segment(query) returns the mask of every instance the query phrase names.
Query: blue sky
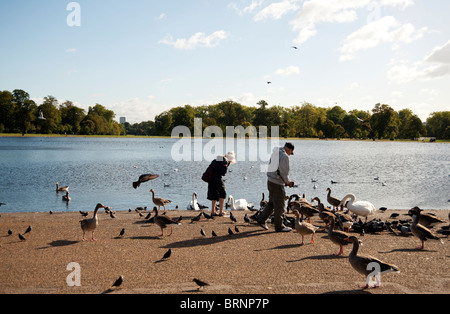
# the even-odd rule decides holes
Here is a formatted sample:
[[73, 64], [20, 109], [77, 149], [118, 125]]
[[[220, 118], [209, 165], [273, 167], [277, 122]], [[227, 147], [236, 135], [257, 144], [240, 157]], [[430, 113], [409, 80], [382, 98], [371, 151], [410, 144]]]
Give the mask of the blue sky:
[[68, 100], [85, 109], [97, 103], [115, 111], [117, 120], [124, 115], [130, 123], [153, 120], [155, 115], [176, 106], [191, 105], [208, 105], [231, 99], [244, 105], [255, 106], [259, 100], [266, 100], [270, 105], [295, 106], [307, 101], [322, 107], [331, 107], [337, 104], [346, 110], [371, 110], [377, 102], [387, 103], [397, 111], [408, 107], [425, 120], [431, 112], [450, 110], [450, 23], [446, 15], [450, 12], [450, 2], [446, 0], [239, 0], [171, 0], [163, 1], [87, 0], [74, 2], [59, 0], [2, 0], [0, 4], [0, 90], [24, 89], [39, 105], [45, 96], [52, 95], [61, 102]]

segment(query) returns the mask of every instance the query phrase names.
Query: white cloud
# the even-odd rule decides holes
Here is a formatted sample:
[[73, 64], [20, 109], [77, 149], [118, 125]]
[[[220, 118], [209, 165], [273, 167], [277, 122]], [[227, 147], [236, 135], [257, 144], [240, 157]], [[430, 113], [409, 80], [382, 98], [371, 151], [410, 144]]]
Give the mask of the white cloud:
[[162, 20], [166, 18], [166, 14], [165, 13], [161, 13], [156, 19], [158, 20]]
[[174, 46], [176, 49], [187, 50], [191, 50], [195, 49], [199, 47], [205, 47], [209, 48], [216, 47], [220, 42], [228, 37], [228, 33], [222, 30], [212, 33], [211, 35], [207, 35], [203, 32], [199, 32], [193, 35], [189, 39], [182, 38], [174, 40], [172, 36], [168, 35], [163, 39], [159, 41], [161, 43]]
[[243, 14], [248, 13], [252, 13], [255, 9], [259, 7], [263, 4], [264, 0], [252, 0], [250, 5], [247, 6], [242, 9], [239, 9], [235, 2], [229, 4], [228, 7], [229, 8], [235, 11], [237, 14], [242, 16]]
[[77, 49], [75, 48], [69, 48], [65, 51], [68, 53], [73, 53], [77, 52]]
[[405, 83], [417, 80], [429, 80], [444, 77], [450, 75], [450, 41], [442, 46], [434, 48], [432, 52], [421, 61], [416, 62], [412, 64], [402, 61], [397, 62], [397, 64], [391, 64], [391, 68], [388, 72], [388, 79], [400, 83]]
[[299, 9], [299, 7], [297, 4], [298, 0], [284, 0], [282, 1], [273, 3], [263, 9], [258, 13], [254, 16], [254, 20], [257, 21], [268, 19], [268, 18], [279, 19], [284, 15], [291, 11], [295, 11]]
[[108, 105], [109, 109], [114, 111], [116, 115], [116, 120], [118, 121], [120, 117], [126, 117], [128, 122], [132, 124], [135, 123], [139, 123], [143, 121], [147, 121], [154, 120], [155, 116], [159, 114], [164, 111], [160, 106], [154, 103], [154, 96], [150, 95], [145, 99], [143, 100], [139, 98], [132, 98], [125, 100], [120, 100]]
[[370, 0], [349, 0], [345, 1], [339, 0], [312, 0], [304, 2], [303, 7], [296, 17], [291, 23], [294, 31], [300, 31], [295, 41], [296, 44], [302, 44], [317, 34], [316, 25], [322, 23], [342, 23], [355, 21], [357, 18], [356, 10], [364, 7], [372, 1]]
[[390, 6], [399, 7], [402, 9], [404, 9], [409, 6], [414, 5], [414, 1], [412, 0], [381, 0], [380, 3], [381, 5], [386, 6]]
[[341, 54], [340, 60], [343, 61], [353, 59], [356, 52], [373, 48], [383, 43], [394, 43], [393, 48], [396, 49], [400, 43], [410, 43], [423, 37], [424, 34], [427, 28], [422, 28], [418, 30], [410, 23], [404, 24], [403, 25], [392, 16], [387, 16], [378, 20], [371, 22], [348, 36], [340, 50]]
[[300, 69], [296, 66], [289, 66], [286, 68], [282, 69], [278, 69], [275, 73], [278, 75], [284, 76], [288, 76], [294, 74], [298, 74], [300, 73]]

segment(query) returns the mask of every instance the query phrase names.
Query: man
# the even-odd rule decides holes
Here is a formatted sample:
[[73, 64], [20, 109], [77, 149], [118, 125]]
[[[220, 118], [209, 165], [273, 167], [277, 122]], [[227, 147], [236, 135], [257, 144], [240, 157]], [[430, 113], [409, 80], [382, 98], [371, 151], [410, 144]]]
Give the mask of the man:
[[289, 175], [290, 168], [289, 161], [289, 156], [294, 155], [294, 145], [291, 143], [286, 143], [284, 147], [277, 148], [272, 155], [270, 160], [267, 174], [268, 180], [269, 200], [258, 218], [258, 223], [263, 229], [267, 230], [269, 229], [266, 223], [266, 221], [273, 212], [274, 216], [275, 232], [288, 232], [292, 231], [292, 228], [284, 226], [282, 218], [285, 208], [285, 201], [286, 197], [285, 186], [294, 187], [294, 182], [290, 180]]

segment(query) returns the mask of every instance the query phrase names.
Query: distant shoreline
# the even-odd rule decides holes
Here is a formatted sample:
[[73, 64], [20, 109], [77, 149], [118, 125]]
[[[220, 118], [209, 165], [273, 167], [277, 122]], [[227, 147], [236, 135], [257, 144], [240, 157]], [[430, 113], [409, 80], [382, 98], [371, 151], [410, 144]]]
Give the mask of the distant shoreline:
[[[169, 136], [142, 136], [128, 135], [124, 136], [104, 135], [74, 135], [52, 134], [27, 134], [23, 135], [19, 133], [0, 133], [0, 137], [13, 138], [65, 138], [63, 137], [72, 138], [112, 138], [135, 139], [173, 139]], [[370, 139], [353, 139], [345, 138], [341, 139], [333, 138], [324, 139], [314, 138], [301, 138], [289, 137], [287, 138], [280, 138], [280, 140], [289, 141], [289, 140], [304, 141], [320, 140], [325, 141], [350, 141], [371, 142], [375, 140]], [[427, 143], [429, 142], [424, 142], [405, 139], [397, 139], [392, 141], [388, 139], [376, 139], [375, 142], [408, 142]], [[450, 140], [438, 140], [434, 143], [450, 143]], [[191, 137], [189, 138], [193, 139], [196, 137]], [[268, 139], [271, 140], [270, 136]], [[228, 137], [224, 137], [225, 139]]]

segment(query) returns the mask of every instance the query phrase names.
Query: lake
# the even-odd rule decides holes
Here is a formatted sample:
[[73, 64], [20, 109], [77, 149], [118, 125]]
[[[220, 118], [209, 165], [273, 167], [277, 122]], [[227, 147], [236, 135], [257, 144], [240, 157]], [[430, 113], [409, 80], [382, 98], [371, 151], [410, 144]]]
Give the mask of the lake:
[[[17, 137], [13, 138], [3, 137], [0, 141], [0, 201], [8, 205], [0, 207], [0, 212], [32, 212], [93, 210], [96, 204], [100, 202], [117, 210], [133, 209], [139, 206], [153, 207], [150, 189], [154, 188], [156, 195], [173, 201], [167, 209], [186, 209], [194, 192], [198, 192], [200, 204], [211, 205], [206, 198], [207, 185], [200, 177], [211, 161], [217, 147], [225, 147], [224, 143], [213, 147], [211, 140], [183, 140], [164, 138], [148, 138]], [[291, 178], [299, 187], [287, 190], [289, 194], [305, 194], [309, 199], [316, 196], [326, 203], [326, 188], [332, 188], [332, 195], [341, 198], [350, 193], [355, 194], [357, 200], [371, 201], [376, 207], [387, 207], [391, 209], [407, 209], [416, 206], [426, 209], [450, 209], [450, 145], [437, 143], [395, 142], [293, 140], [295, 155], [291, 157]], [[227, 192], [237, 199], [244, 198], [258, 206], [263, 191], [267, 194], [266, 174], [260, 170], [268, 155], [260, 152], [265, 150], [270, 153], [270, 145], [266, 150], [263, 141], [235, 140], [231, 142], [237, 154], [238, 163], [229, 167], [231, 171], [226, 176]], [[143, 184], [136, 191], [131, 184], [143, 173], [155, 173], [161, 176], [157, 179]], [[68, 204], [61, 199], [63, 193], [55, 193], [55, 184], [57, 180], [62, 186], [69, 185], [72, 201]], [[191, 159], [179, 160], [182, 152]], [[192, 161], [199, 158], [204, 157], [202, 161]]]

